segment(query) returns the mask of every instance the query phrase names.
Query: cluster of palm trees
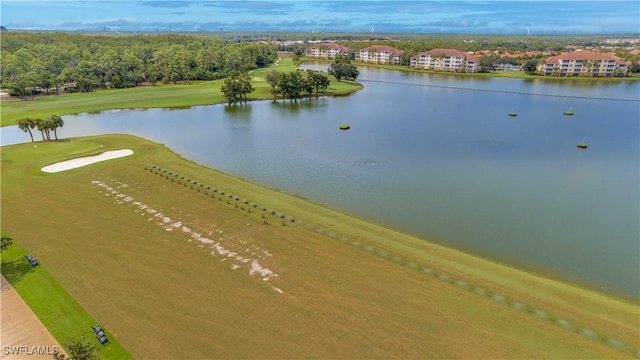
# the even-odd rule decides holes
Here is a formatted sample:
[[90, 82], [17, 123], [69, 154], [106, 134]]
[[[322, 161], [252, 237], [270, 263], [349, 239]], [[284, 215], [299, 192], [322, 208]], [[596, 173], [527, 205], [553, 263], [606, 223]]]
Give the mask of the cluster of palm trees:
[[63, 127], [64, 123], [63, 119], [57, 115], [52, 115], [44, 119], [37, 119], [25, 118], [18, 120], [17, 124], [19, 128], [30, 135], [32, 143], [34, 141], [33, 134], [31, 130], [35, 128], [42, 133], [42, 141], [51, 141], [51, 134], [52, 130], [56, 141], [57, 139], [57, 128]]

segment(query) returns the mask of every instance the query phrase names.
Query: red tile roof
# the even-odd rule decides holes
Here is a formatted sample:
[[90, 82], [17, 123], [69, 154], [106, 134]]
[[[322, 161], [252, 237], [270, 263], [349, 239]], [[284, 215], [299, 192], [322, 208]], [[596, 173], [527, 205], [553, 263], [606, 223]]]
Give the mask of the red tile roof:
[[385, 52], [389, 52], [395, 55], [399, 55], [403, 53], [403, 51], [389, 46], [379, 45], [375, 45], [373, 46], [367, 47], [360, 50], [361, 51], [370, 51]]
[[593, 60], [606, 61], [614, 60], [620, 63], [621, 59], [615, 57], [607, 54], [591, 51], [588, 51], [579, 51], [563, 53], [559, 55], [550, 57], [544, 62], [547, 64], [554, 64], [559, 63], [563, 60], [578, 60], [595, 61]]
[[578, 51], [563, 53], [557, 56], [561, 60], [619, 60], [617, 58], [607, 54], [591, 51], [584, 50], [582, 51]]
[[334, 43], [318, 43], [320, 44], [315, 44], [311, 47], [314, 48], [323, 48], [323, 47], [327, 49], [338, 49], [342, 51], [348, 51], [349, 49], [350, 48]]
[[477, 59], [473, 55], [454, 49], [433, 49], [428, 51], [420, 53], [412, 57], [411, 59], [417, 58], [423, 55], [439, 55], [443, 54], [448, 57], [461, 57], [467, 60], [475, 61]]
[[555, 64], [560, 63], [560, 60], [558, 56], [554, 56], [550, 57], [545, 60], [545, 64]]

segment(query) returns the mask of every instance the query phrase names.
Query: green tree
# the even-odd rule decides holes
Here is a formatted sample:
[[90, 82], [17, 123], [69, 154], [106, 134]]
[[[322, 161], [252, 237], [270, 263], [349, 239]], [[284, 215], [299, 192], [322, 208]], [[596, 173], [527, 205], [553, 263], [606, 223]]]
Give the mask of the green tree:
[[81, 60], [73, 71], [72, 76], [77, 88], [82, 92], [87, 92], [91, 91], [96, 88], [100, 85], [100, 81], [96, 73], [98, 67], [94, 60]]
[[535, 74], [537, 69], [537, 61], [533, 59], [530, 59], [526, 61], [523, 66], [523, 71], [524, 71], [528, 74]]
[[50, 121], [50, 126], [54, 133], [55, 139], [56, 140], [58, 140], [57, 135], [57, 128], [62, 127], [63, 127], [64, 123], [63, 119], [60, 116], [56, 115], [51, 115], [48, 119], [49, 123]]
[[304, 90], [304, 79], [300, 71], [291, 71], [293, 72], [286, 73], [282, 75], [279, 81], [279, 85], [278, 85], [281, 90], [284, 97], [291, 99], [296, 100], [301, 97]]
[[97, 353], [98, 347], [96, 343], [90, 342], [84, 335], [81, 339], [75, 340], [67, 341], [64, 346], [65, 350], [68, 354], [68, 356], [59, 353], [53, 356], [54, 360], [96, 360], [100, 358]]
[[336, 63], [345, 63], [350, 64], [351, 62], [350, 56], [342, 54], [337, 54], [333, 62]]
[[111, 47], [100, 56], [98, 65], [101, 73], [104, 75], [102, 81], [106, 84], [110, 84], [111, 87], [117, 88], [121, 86], [121, 78], [120, 74], [122, 73], [122, 59], [119, 53]]
[[306, 45], [296, 44], [294, 46], [293, 44], [292, 50], [291, 50], [293, 54], [299, 56], [299, 57], [303, 56], [306, 50]]
[[29, 118], [26, 118], [18, 120], [17, 124], [19, 128], [20, 129], [29, 134], [32, 142], [34, 142], [33, 135], [31, 129], [35, 128], [37, 124], [35, 120]]
[[33, 72], [28, 77], [27, 74], [31, 71], [30, 64], [34, 56], [27, 48], [22, 48], [13, 53], [5, 53], [3, 49], [2, 56], [2, 82], [3, 87], [10, 88], [19, 94], [20, 98], [25, 98], [28, 90], [30, 87], [35, 86], [35, 82], [33, 78]]
[[160, 72], [155, 64], [152, 63], [147, 65], [146, 70], [144, 73], [144, 77], [146, 81], [150, 82], [154, 87], [156, 83], [160, 78]]
[[352, 64], [348, 63], [332, 63], [328, 69], [328, 73], [333, 76], [339, 81], [343, 78], [347, 80], [355, 80], [359, 74], [359, 72], [356, 66]]
[[50, 118], [46, 118], [48, 119], [36, 119], [35, 121], [37, 130], [41, 132], [43, 142], [44, 141], [50, 141], [50, 132], [53, 128], [53, 123]]
[[291, 55], [291, 58], [294, 66], [296, 67], [300, 66], [301, 62], [302, 62], [301, 57], [301, 56], [295, 53]]
[[227, 72], [240, 72], [246, 70], [245, 65], [243, 59], [243, 55], [241, 51], [236, 47], [232, 48], [228, 48], [224, 57], [225, 68], [223, 69]]
[[309, 77], [305, 78], [301, 78], [301, 90], [307, 97], [311, 97], [313, 95], [314, 89], [315, 88], [312, 82]]
[[320, 89], [324, 90], [325, 89], [329, 86], [330, 82], [329, 78], [325, 75], [314, 71], [309, 71], [307, 72], [308, 76], [308, 79], [310, 83], [315, 90], [316, 95], [318, 95]]
[[230, 105], [240, 102], [246, 103], [248, 94], [254, 91], [254, 89], [247, 74], [245, 73], [234, 72], [225, 79], [220, 89], [228, 103]]
[[0, 252], [1, 252], [13, 244], [13, 239], [7, 236], [1, 236], [0, 239]]
[[144, 62], [137, 57], [130, 49], [125, 49], [123, 53], [123, 59], [122, 68], [124, 79], [124, 87], [132, 87], [140, 83], [143, 78]]
[[268, 73], [265, 77], [266, 82], [270, 85], [271, 89], [269, 90], [270, 92], [274, 97], [274, 102], [277, 98], [278, 94], [280, 94], [280, 90], [278, 87], [279, 80], [282, 75], [282, 72], [275, 70], [273, 70]]
[[496, 63], [496, 59], [495, 56], [481, 56], [478, 62], [480, 69], [481, 72], [490, 72], [495, 70]]

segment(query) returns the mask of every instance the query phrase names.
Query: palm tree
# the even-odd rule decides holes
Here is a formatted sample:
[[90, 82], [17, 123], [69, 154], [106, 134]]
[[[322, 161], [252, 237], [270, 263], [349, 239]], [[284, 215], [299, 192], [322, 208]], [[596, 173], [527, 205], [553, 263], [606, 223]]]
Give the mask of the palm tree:
[[32, 119], [28, 118], [25, 118], [23, 119], [18, 120], [17, 124], [19, 128], [30, 135], [32, 143], [33, 142], [34, 142], [32, 131], [30, 130], [36, 127], [36, 121]]
[[[36, 125], [37, 129], [41, 132], [43, 141], [48, 140], [50, 140], [50, 131], [52, 128], [52, 122], [48, 119], [36, 119]], [[46, 133], [46, 137], [45, 139], [45, 135]]]
[[56, 115], [51, 115], [48, 119], [51, 123], [52, 130], [54, 131], [55, 140], [58, 140], [57, 135], [57, 128], [59, 127], [63, 127], [64, 123], [63, 119], [60, 116]]

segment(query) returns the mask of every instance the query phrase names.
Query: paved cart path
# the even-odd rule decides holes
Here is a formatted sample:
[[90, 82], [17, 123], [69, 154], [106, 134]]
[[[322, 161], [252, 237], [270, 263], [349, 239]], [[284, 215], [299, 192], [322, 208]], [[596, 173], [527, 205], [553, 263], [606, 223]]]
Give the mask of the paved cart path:
[[3, 276], [0, 276], [1, 280], [0, 308], [0, 359], [20, 359], [37, 360], [44, 359], [51, 360], [54, 349], [62, 350], [62, 348], [38, 318]]

